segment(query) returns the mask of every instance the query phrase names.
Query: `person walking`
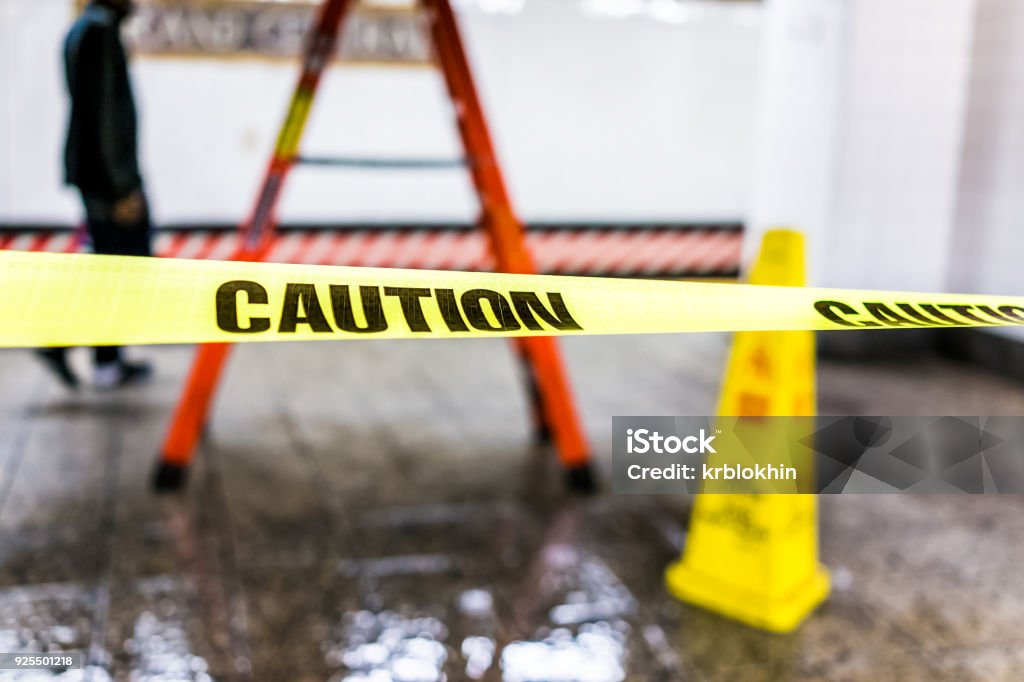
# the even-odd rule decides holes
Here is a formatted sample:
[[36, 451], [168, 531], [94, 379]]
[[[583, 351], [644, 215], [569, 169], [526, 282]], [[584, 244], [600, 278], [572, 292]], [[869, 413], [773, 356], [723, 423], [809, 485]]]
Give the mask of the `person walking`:
[[[152, 227], [137, 156], [137, 117], [125, 50], [120, 37], [121, 23], [133, 10], [132, 0], [92, 0], [70, 29], [64, 43], [65, 74], [70, 102], [70, 113], [64, 159], [66, 183], [77, 188], [81, 194], [89, 236], [95, 253], [134, 256], [150, 256]], [[94, 348], [94, 383], [100, 389], [110, 389], [144, 381], [151, 376], [149, 363], [127, 361], [120, 346], [105, 346]], [[67, 363], [67, 348], [47, 348], [36, 351], [47, 365], [66, 386], [76, 389], [79, 380]]]

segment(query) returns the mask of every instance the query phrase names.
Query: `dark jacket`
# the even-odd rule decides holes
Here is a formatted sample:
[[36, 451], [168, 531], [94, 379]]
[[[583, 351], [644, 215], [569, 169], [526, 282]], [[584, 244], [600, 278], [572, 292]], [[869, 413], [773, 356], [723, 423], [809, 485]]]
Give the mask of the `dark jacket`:
[[87, 7], [68, 33], [64, 46], [65, 70], [71, 107], [65, 154], [65, 179], [68, 184], [76, 186], [86, 195], [96, 199], [117, 200], [142, 187], [137, 158], [137, 118], [124, 49], [120, 37], [121, 16], [115, 10], [93, 2]]

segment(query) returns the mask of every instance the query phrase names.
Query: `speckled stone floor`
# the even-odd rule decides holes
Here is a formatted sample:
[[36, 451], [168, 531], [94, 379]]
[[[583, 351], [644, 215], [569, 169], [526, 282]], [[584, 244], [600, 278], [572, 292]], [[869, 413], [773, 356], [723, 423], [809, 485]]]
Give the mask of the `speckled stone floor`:
[[[0, 351], [0, 652], [45, 647], [86, 651], [89, 668], [56, 679], [117, 680], [491, 680], [1020, 680], [1024, 656], [1024, 499], [1014, 497], [844, 496], [822, 499], [822, 552], [836, 582], [831, 598], [795, 635], [766, 635], [672, 601], [662, 589], [661, 571], [685, 543], [688, 499], [565, 495], [551, 454], [530, 447], [526, 404], [507, 344], [493, 341], [249, 345], [236, 350], [186, 493], [155, 497], [147, 487], [153, 462], [192, 352], [182, 347], [140, 349], [159, 369], [153, 385], [117, 394], [66, 393], [24, 352]], [[608, 470], [612, 414], [704, 414], [713, 410], [728, 339], [717, 335], [571, 339], [564, 344], [581, 411], [601, 469]], [[1024, 414], [1024, 388], [978, 370], [928, 357], [886, 365], [821, 363], [820, 409], [833, 414]], [[0, 680], [49, 679], [52, 675], [0, 672]]]

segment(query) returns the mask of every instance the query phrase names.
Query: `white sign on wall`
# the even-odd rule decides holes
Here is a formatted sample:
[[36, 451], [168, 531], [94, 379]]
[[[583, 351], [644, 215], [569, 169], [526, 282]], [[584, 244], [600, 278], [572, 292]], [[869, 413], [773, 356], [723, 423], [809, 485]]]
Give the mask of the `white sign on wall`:
[[[283, 2], [279, 0], [137, 0], [137, 11], [126, 27], [126, 36], [135, 55], [295, 58], [299, 55], [320, 3], [314, 0]], [[347, 62], [376, 63], [423, 64], [430, 62], [430, 46], [423, 14], [411, 4], [378, 4], [360, 3], [347, 21], [340, 41], [339, 58]]]

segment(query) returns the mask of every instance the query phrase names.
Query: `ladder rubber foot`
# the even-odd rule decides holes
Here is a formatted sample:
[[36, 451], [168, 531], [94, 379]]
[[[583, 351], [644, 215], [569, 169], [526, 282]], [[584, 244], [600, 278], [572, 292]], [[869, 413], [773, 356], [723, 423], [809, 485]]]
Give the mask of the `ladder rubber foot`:
[[534, 430], [533, 439], [535, 444], [539, 446], [547, 446], [553, 444], [553, 433], [546, 423], [540, 423]]
[[583, 464], [565, 468], [566, 484], [569, 489], [574, 492], [586, 494], [591, 494], [597, 491], [597, 484], [593, 469], [590, 463]]
[[185, 486], [187, 480], [188, 468], [187, 466], [161, 461], [155, 471], [153, 479], [153, 490], [159, 493], [168, 493], [182, 490]]

